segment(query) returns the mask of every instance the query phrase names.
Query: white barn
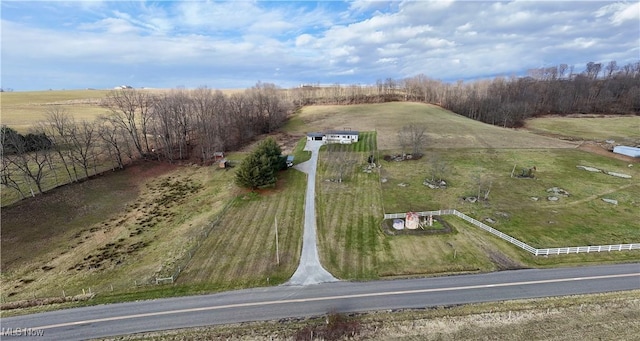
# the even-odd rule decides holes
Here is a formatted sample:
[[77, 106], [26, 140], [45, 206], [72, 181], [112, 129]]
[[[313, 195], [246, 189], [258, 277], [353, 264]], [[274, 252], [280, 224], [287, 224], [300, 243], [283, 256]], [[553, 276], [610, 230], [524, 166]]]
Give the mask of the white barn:
[[349, 144], [358, 142], [359, 135], [359, 131], [345, 130], [332, 130], [325, 132], [313, 132], [307, 134], [307, 141], [323, 141], [323, 143], [334, 143]]

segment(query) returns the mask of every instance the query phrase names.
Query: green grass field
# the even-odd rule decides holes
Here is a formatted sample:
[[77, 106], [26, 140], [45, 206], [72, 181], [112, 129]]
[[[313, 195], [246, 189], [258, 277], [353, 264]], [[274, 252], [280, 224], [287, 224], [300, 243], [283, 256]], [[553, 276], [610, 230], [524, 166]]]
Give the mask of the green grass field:
[[[640, 175], [639, 167], [627, 167], [628, 163], [577, 150], [461, 150], [443, 152], [436, 150], [427, 152], [421, 160], [398, 162], [382, 162], [381, 174], [388, 180], [382, 184], [385, 212], [392, 213], [455, 208], [482, 221], [487, 218], [497, 221], [492, 226], [535, 247], [541, 248], [554, 247], [630, 243], [640, 241], [640, 232], [637, 228], [637, 213], [640, 206], [640, 185], [636, 180]], [[422, 184], [429, 174], [430, 162], [435, 157], [448, 163], [449, 170], [446, 180], [450, 186], [446, 189], [430, 189]], [[471, 203], [460, 200], [464, 196], [478, 195], [473, 177], [479, 174], [493, 182], [488, 202]], [[516, 173], [523, 167], [537, 167], [536, 179], [510, 178], [514, 163], [520, 165]], [[576, 168], [579, 164], [631, 175], [633, 179], [624, 179], [600, 173], [592, 173]], [[547, 201], [549, 194], [545, 191], [552, 187], [559, 187], [568, 191], [571, 195], [555, 202]], [[618, 205], [607, 204], [602, 198], [618, 199]], [[407, 187], [399, 187], [402, 182]]]
[[497, 268], [476, 241], [480, 232], [462, 225], [452, 234], [425, 236], [386, 236], [380, 226], [383, 215], [382, 204], [385, 195], [380, 186], [379, 175], [375, 172], [369, 173], [363, 172], [370, 152], [367, 147], [375, 134], [366, 132], [361, 135], [361, 142], [341, 147], [351, 151], [350, 155], [352, 162], [348, 173], [341, 183], [327, 180], [334, 179], [338, 170], [330, 152], [324, 146], [320, 153], [317, 186], [318, 229], [320, 253], [323, 263], [328, 270], [338, 277], [348, 279], [371, 279], [375, 278], [456, 272], [490, 271]]
[[619, 116], [607, 117], [546, 117], [530, 119], [526, 123], [526, 128], [532, 131], [560, 136], [575, 139], [600, 140], [613, 140], [620, 143], [640, 142], [640, 116]]
[[296, 114], [283, 129], [290, 133], [300, 133], [348, 128], [359, 131], [376, 131], [378, 148], [382, 150], [399, 149], [396, 135], [402, 127], [409, 124], [419, 124], [425, 126], [429, 148], [573, 148], [575, 144], [560, 140], [537, 135], [525, 131], [512, 129], [506, 129], [478, 122], [433, 105], [408, 102], [395, 102], [391, 103], [340, 106], [334, 105], [322, 105], [305, 107]]
[[[306, 176], [301, 172], [291, 169], [280, 173], [276, 189], [255, 193], [249, 192], [238, 195], [220, 223], [203, 243], [189, 265], [179, 277], [179, 283], [204, 284], [217, 289], [225, 289], [283, 283], [292, 275], [298, 265], [302, 240], [304, 195], [306, 182]], [[278, 240], [280, 264], [276, 264], [275, 219], [278, 223]]]

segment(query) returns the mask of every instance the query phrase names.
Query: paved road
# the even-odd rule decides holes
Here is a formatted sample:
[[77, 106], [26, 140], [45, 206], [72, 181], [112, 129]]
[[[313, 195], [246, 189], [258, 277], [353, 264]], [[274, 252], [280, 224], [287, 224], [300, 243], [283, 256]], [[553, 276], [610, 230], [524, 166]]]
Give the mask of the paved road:
[[309, 285], [321, 283], [338, 281], [330, 273], [323, 268], [320, 262], [317, 247], [316, 225], [315, 204], [315, 186], [317, 163], [319, 150], [322, 145], [322, 141], [307, 141], [304, 150], [312, 153], [311, 159], [293, 167], [307, 174], [307, 184], [305, 201], [303, 245], [299, 266], [286, 285]]
[[12, 337], [2, 336], [2, 340], [8, 339], [25, 340], [78, 340], [160, 330], [251, 321], [274, 320], [290, 317], [321, 315], [331, 311], [348, 312], [424, 307], [565, 295], [640, 289], [640, 264], [631, 264], [553, 269], [530, 269], [480, 274], [404, 280], [361, 282], [335, 282], [304, 286], [284, 286], [243, 290], [214, 294], [77, 308], [2, 319], [0, 323], [5, 332], [10, 328], [36, 328], [44, 333], [42, 337]]

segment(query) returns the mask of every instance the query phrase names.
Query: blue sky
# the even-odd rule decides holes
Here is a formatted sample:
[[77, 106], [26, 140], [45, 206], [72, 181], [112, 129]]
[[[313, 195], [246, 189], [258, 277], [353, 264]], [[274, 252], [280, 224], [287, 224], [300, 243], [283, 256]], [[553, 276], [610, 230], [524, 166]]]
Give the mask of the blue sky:
[[306, 83], [374, 84], [378, 79], [398, 79], [423, 74], [431, 78], [452, 81], [524, 74], [527, 69], [567, 63], [580, 72], [589, 61], [606, 63], [615, 59], [619, 65], [640, 61], [640, 1], [526, 1], [504, 2], [454, 1], [81, 1], [3, 1], [1, 5], [1, 87], [17, 90], [112, 88], [117, 85], [160, 88], [206, 86], [219, 89], [249, 87], [260, 81], [288, 87]]

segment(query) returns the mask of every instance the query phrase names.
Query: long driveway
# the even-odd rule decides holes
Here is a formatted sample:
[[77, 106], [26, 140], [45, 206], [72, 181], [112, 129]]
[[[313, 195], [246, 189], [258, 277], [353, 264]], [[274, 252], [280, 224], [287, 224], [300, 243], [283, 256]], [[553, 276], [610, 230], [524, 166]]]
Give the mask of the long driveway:
[[0, 322], [4, 333], [22, 335], [26, 332], [42, 332], [40, 337], [9, 337], [3, 334], [0, 339], [27, 340], [79, 340], [152, 331], [253, 321], [274, 320], [293, 317], [318, 316], [332, 311], [341, 312], [352, 312], [406, 308], [419, 308], [483, 302], [640, 289], [640, 263], [568, 268], [517, 270], [480, 274], [417, 279], [374, 281], [355, 283], [344, 281], [306, 286], [282, 286], [241, 290], [208, 295], [202, 295], [103, 305], [61, 310], [15, 317], [2, 318]]
[[338, 281], [328, 271], [323, 268], [320, 262], [317, 247], [315, 199], [315, 193], [316, 173], [319, 150], [322, 145], [322, 141], [307, 141], [304, 150], [312, 152], [311, 159], [293, 167], [307, 174], [307, 185], [305, 199], [304, 224], [303, 240], [302, 251], [299, 266], [291, 278], [285, 285], [307, 285]]

